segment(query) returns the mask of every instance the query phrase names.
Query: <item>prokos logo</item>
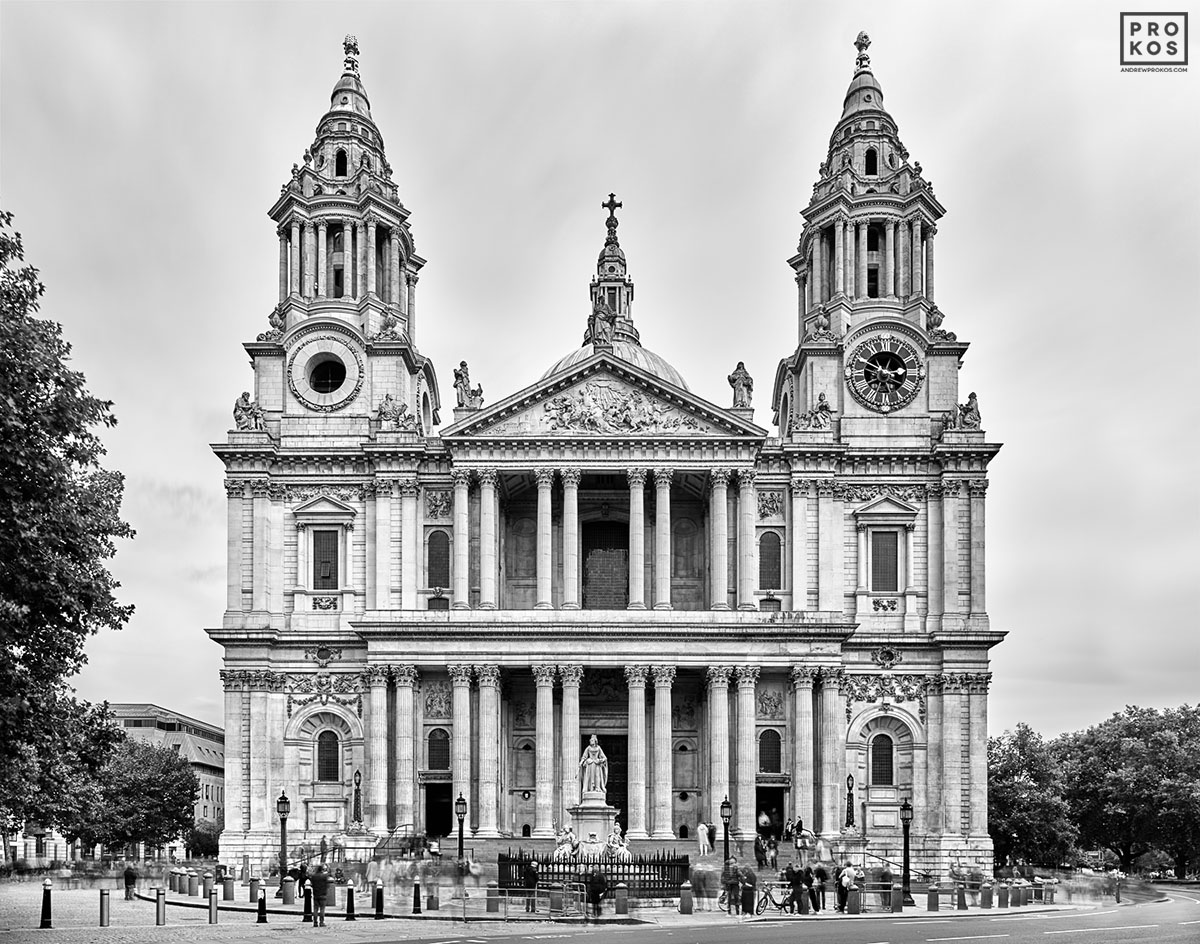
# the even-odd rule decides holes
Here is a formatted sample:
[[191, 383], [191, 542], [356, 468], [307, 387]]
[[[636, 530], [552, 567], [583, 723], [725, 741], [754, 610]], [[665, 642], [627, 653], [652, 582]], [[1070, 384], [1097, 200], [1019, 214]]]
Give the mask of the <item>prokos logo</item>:
[[1122, 12], [1120, 16], [1121, 32], [1121, 66], [1186, 66], [1188, 62], [1187, 27], [1188, 14], [1184, 12], [1174, 13], [1138, 13]]

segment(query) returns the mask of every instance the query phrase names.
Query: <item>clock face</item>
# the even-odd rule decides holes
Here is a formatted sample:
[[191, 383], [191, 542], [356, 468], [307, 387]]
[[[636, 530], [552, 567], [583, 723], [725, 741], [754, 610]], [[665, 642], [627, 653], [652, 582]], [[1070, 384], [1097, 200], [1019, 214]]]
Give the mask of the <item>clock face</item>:
[[911, 402], [924, 378], [925, 371], [916, 350], [904, 340], [891, 335], [881, 335], [870, 338], [856, 347], [849, 357], [845, 370], [846, 381], [854, 398], [869, 409], [885, 413], [895, 410]]

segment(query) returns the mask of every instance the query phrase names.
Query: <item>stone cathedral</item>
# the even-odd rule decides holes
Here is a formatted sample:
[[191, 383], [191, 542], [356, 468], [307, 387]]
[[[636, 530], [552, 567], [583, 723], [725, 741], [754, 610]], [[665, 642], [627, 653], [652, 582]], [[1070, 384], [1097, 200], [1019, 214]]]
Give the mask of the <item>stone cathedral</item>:
[[454, 420], [445, 426], [435, 366], [420, 353], [417, 285], [423, 267], [359, 70], [357, 41], [347, 36], [344, 69], [313, 139], [268, 212], [279, 233], [278, 300], [266, 330], [248, 344], [254, 383], [234, 404], [235, 428], [214, 450], [227, 469], [228, 597], [222, 625], [207, 632], [224, 649], [226, 817], [220, 856], [230, 864], [278, 855], [277, 795], [288, 793], [292, 843], [330, 838], [360, 859], [402, 836], [454, 834], [454, 800], [465, 798], [469, 840], [546, 848], [580, 799], [580, 754], [594, 733], [609, 760], [605, 797], [635, 851], [688, 846], [729, 797], [733, 841], [747, 843], [760, 823], [798, 817], [837, 854], [900, 860], [902, 802], [911, 800], [913, 867], [944, 873], [952, 863], [990, 868], [986, 763], [989, 651], [1005, 634], [991, 629], [985, 606], [985, 470], [1000, 446], [986, 441], [976, 394], [962, 395], [957, 378], [968, 345], [946, 328], [935, 302], [935, 245], [944, 208], [900, 139], [860, 33], [854, 71], [789, 262], [798, 288], [798, 344], [782, 354], [770, 394], [771, 430], [753, 422], [752, 381], [740, 363], [729, 376], [732, 406], [696, 397], [678, 370], [642, 344], [614, 194], [597, 215], [598, 262], [578, 317], [583, 340], [530, 386], [487, 404], [464, 362], [454, 369]]

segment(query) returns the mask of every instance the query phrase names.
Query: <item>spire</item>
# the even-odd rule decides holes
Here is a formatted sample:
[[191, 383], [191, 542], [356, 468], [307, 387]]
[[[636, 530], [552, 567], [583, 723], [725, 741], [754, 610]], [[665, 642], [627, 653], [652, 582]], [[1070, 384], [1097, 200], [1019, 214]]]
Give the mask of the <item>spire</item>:
[[355, 116], [372, 121], [369, 98], [360, 77], [358, 59], [360, 52], [357, 37], [347, 34], [343, 42], [344, 62], [343, 73], [334, 87], [331, 96], [330, 113], [351, 112]]
[[846, 93], [842, 121], [862, 113], [869, 112], [888, 115], [883, 106], [883, 95], [881, 87], [871, 71], [870, 59], [867, 50], [871, 44], [870, 36], [862, 30], [857, 36], [853, 44], [857, 50], [854, 76]]
[[615, 193], [610, 193], [607, 201], [600, 205], [609, 212], [605, 222], [607, 233], [604, 244], [598, 258], [596, 275], [589, 286], [593, 308], [583, 343], [610, 344], [615, 340], [639, 344], [639, 337], [631, 319], [631, 308], [633, 297], [633, 282], [628, 279], [625, 255], [619, 244], [617, 233], [619, 222], [615, 211], [624, 205], [616, 199]]

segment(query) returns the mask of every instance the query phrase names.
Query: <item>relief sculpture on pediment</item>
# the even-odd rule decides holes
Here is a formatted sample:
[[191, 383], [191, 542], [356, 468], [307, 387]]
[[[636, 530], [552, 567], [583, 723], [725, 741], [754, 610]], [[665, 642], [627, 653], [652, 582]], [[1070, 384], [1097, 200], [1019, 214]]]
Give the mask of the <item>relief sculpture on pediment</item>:
[[700, 431], [704, 427], [692, 417], [636, 390], [631, 390], [619, 384], [602, 380], [588, 382], [578, 389], [555, 397], [542, 406], [552, 431], [588, 432], [626, 434]]

